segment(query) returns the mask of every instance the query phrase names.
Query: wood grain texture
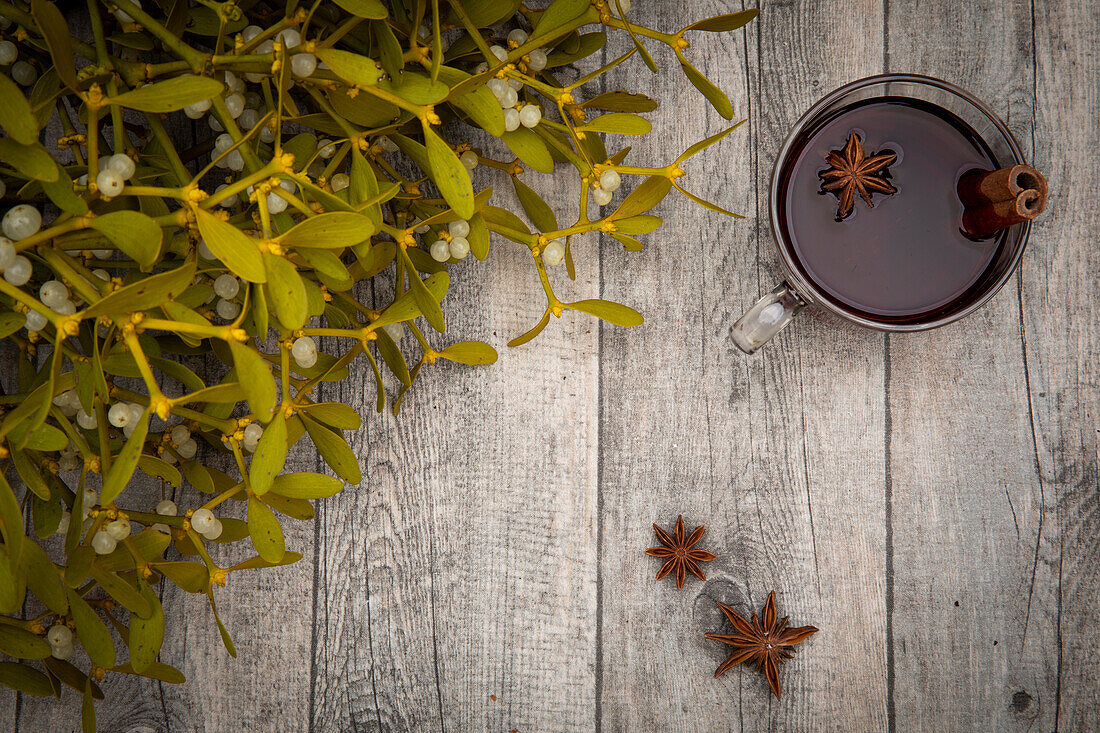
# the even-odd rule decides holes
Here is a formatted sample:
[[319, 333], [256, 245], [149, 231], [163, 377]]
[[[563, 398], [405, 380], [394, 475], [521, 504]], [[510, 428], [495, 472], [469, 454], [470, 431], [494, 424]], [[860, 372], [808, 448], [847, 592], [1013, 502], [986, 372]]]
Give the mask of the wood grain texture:
[[[602, 424], [602, 669], [601, 724], [604, 730], [688, 730], [785, 728], [796, 719], [804, 729], [844, 728], [853, 718], [870, 727], [885, 725], [883, 411], [882, 336], [843, 328], [816, 316], [804, 317], [753, 360], [740, 355], [727, 335], [733, 320], [781, 279], [765, 212], [772, 160], [792, 124], [819, 95], [849, 79], [881, 70], [882, 36], [875, 30], [881, 2], [766, 4], [746, 35], [693, 35], [690, 59], [729, 93], [738, 119], [748, 117], [749, 125], [686, 165], [685, 187], [749, 217], [739, 222], [693, 207], [673, 194], [660, 211], [667, 223], [641, 258], [605, 249], [604, 271], [626, 275], [605, 278], [604, 297], [641, 305], [648, 323], [634, 332], [605, 328], [601, 376]], [[781, 614], [824, 628], [785, 668], [785, 697], [776, 703], [755, 670], [737, 668], [718, 681], [710, 679], [729, 648], [703, 639], [703, 633], [725, 628], [714, 601], [721, 600], [746, 613], [759, 609], [770, 590], [777, 589]], [[654, 125], [659, 134], [638, 147], [638, 158], [672, 159], [680, 149], [728, 125], [671, 69], [656, 78], [623, 71], [616, 79], [644, 85], [663, 102]], [[709, 525], [703, 544], [721, 557], [707, 566], [708, 582], [690, 581], [683, 591], [651, 584], [659, 564], [640, 551], [654, 544], [651, 523], [671, 524], [682, 511], [687, 522]], [[669, 17], [692, 19], [726, 11], [725, 3], [639, 6], [639, 21], [667, 29]], [[855, 28], [841, 21], [850, 16], [871, 19]], [[806, 33], [827, 26], [831, 34]]]
[[[374, 378], [361, 361], [345, 384], [324, 386], [320, 397], [359, 406], [365, 427], [348, 438], [363, 464], [364, 483], [320, 504], [315, 526], [286, 521], [289, 547], [306, 555], [296, 566], [235, 576], [216, 596], [240, 655], [227, 658], [204, 600], [171, 591], [164, 661], [181, 667], [190, 680], [180, 688], [112, 675], [98, 709], [102, 731], [299, 731], [1094, 730], [1100, 726], [1097, 590], [1100, 586], [1098, 462], [1100, 257], [1094, 245], [1100, 214], [1090, 183], [1100, 174], [1099, 12], [1093, 3], [918, 0], [774, 0], [743, 33], [691, 35], [687, 57], [728, 93], [743, 128], [685, 165], [687, 189], [749, 217], [735, 222], [672, 195], [657, 211], [666, 221], [640, 254], [624, 254], [612, 240], [577, 243], [578, 283], [551, 272], [564, 300], [598, 296], [633, 305], [647, 317], [645, 326], [624, 330], [569, 312], [526, 348], [503, 347], [540, 317], [543, 297], [525, 252], [495, 239], [489, 261], [453, 267], [446, 340], [485, 338], [502, 353], [496, 366], [476, 368], [440, 362], [425, 371], [399, 416], [373, 414]], [[926, 72], [959, 84], [992, 105], [1051, 183], [1051, 204], [1034, 229], [1019, 275], [989, 305], [963, 323], [930, 333], [883, 337], [809, 311], [754, 358], [742, 357], [727, 337], [730, 323], [780, 279], [767, 217], [767, 191], [773, 159], [791, 125], [813, 101], [844, 82], [883, 71]], [[650, 43], [662, 71], [652, 76], [633, 58], [602, 83], [660, 97], [652, 137], [609, 142], [637, 145], [626, 163], [670, 162], [687, 145], [728, 125], [684, 79], [670, 53]], [[774, 587], [782, 615], [821, 627], [784, 669], [783, 701], [774, 701], [757, 672], [738, 668], [711, 679], [728, 650], [702, 633], [725, 628], [716, 599], [751, 613]], [[670, 527], [678, 513], [708, 529], [700, 545], [719, 555], [702, 582], [654, 584], [653, 521]], [[0, 693], [0, 725], [20, 731], [75, 731], [80, 702], [71, 694], [64, 703]], [[742, 7], [739, 2], [637, 2], [630, 17], [662, 30]], [[575, 212], [575, 195], [534, 174], [523, 177], [558, 209]], [[495, 205], [514, 206], [507, 179], [495, 174]], [[299, 452], [293, 470], [323, 470], [315, 457]], [[629, 42], [613, 33], [607, 60]]]
[[1039, 221], [1033, 232], [1034, 246], [1021, 267], [1021, 311], [1036, 463], [1039, 471], [1038, 532], [1032, 563], [1034, 593], [1047, 602], [1042, 606], [1055, 636], [1044, 650], [1056, 691], [1051, 729], [1072, 731], [1100, 729], [1100, 707], [1096, 692], [1100, 684], [1100, 645], [1097, 633], [1100, 615], [1095, 601], [1100, 583], [1100, 554], [1097, 550], [1100, 522], [1097, 422], [1100, 415], [1100, 371], [1095, 360], [1100, 347], [1100, 256], [1094, 243], [1100, 223], [1100, 205], [1092, 191], [1100, 166], [1097, 145], [1100, 140], [1097, 39], [1100, 35], [1100, 10], [1093, 3], [1036, 3], [1034, 41], [1036, 69], [1033, 147], [1036, 163], [1055, 183], [1049, 216]]
[[[1035, 568], [1036, 547], [1042, 533], [1042, 491], [1036, 469], [1023, 350], [1018, 290], [1015, 281], [973, 317], [932, 332], [888, 336], [890, 375], [887, 386], [891, 430], [888, 456], [891, 504], [892, 604], [887, 610], [892, 632], [893, 675], [890, 701], [895, 720], [914, 730], [939, 730], [944, 719], [963, 729], [1009, 730], [1052, 729], [1058, 678], [1055, 665], [1057, 599], [1047, 574]], [[996, 10], [943, 0], [891, 3], [887, 17], [888, 71], [917, 71], [950, 80], [988, 102], [1029, 151], [1033, 121], [1033, 62], [1030, 8], [1019, 2]], [[1041, 260], [1050, 249], [1042, 240], [1024, 256], [1029, 262]], [[927, 18], [939, 18], [940, 31], [928, 33]]]
[[[364, 458], [364, 484], [326, 502], [320, 516], [324, 530], [318, 548], [316, 668], [313, 709], [313, 730], [584, 730], [591, 723], [594, 694], [597, 326], [591, 317], [567, 313], [527, 348], [506, 349], [504, 342], [530, 328], [546, 306], [527, 250], [495, 237], [488, 261], [479, 264], [470, 258], [451, 270], [452, 291], [444, 302], [449, 326], [446, 337], [428, 337], [437, 346], [466, 338], [487, 339], [502, 353], [493, 367], [474, 368], [443, 362], [424, 368], [398, 417], [373, 415], [374, 381], [365, 369], [337, 387], [327, 387], [326, 399], [348, 400], [366, 414], [369, 426], [353, 439], [352, 448]], [[597, 296], [599, 270], [592, 246], [578, 250], [578, 283], [560, 286], [563, 301]], [[575, 216], [578, 192], [535, 173], [522, 177], [565, 217]], [[493, 182], [496, 205], [517, 206], [506, 178], [479, 170], [477, 184]], [[553, 273], [556, 288], [564, 278], [563, 270]]]

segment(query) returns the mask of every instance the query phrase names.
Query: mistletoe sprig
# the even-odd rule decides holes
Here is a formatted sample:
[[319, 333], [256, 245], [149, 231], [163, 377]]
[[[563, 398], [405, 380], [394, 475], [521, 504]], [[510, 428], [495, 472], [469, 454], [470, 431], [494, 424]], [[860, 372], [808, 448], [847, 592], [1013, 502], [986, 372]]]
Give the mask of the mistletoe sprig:
[[[731, 133], [737, 124], [656, 165], [626, 165], [627, 147], [609, 153], [604, 135], [647, 135], [656, 100], [620, 89], [588, 96], [589, 84], [635, 55], [656, 72], [647, 43], [667, 46], [687, 77], [727, 120], [734, 115], [728, 97], [687, 61], [689, 31], [730, 31], [752, 20], [756, 10], [715, 17], [669, 33], [634, 24], [624, 0], [557, 0], [539, 11], [509, 0], [392, 0], [176, 2], [169, 11], [133, 0], [86, 0], [90, 37], [74, 35], [58, 6], [45, 0], [0, 2], [0, 191], [6, 205], [0, 241], [0, 339], [18, 353], [18, 373], [0, 404], [0, 651], [22, 662], [0, 662], [0, 683], [29, 694], [56, 695], [67, 685], [84, 696], [85, 727], [92, 727], [103, 675], [114, 672], [182, 683], [181, 673], [156, 659], [166, 630], [156, 585], [166, 581], [207, 598], [217, 618], [215, 592], [233, 572], [293, 563], [301, 556], [286, 549], [279, 516], [310, 520], [314, 502], [363, 477], [343, 432], [360, 428], [360, 416], [348, 405], [317, 401], [319, 384], [342, 380], [362, 355], [376, 378], [378, 411], [387, 403], [383, 365], [401, 385], [391, 402], [395, 413], [415, 379], [439, 359], [469, 364], [492, 364], [497, 352], [481, 341], [440, 344], [451, 268], [489, 256], [491, 232], [527, 250], [547, 302], [541, 320], [509, 345], [526, 343], [568, 309], [628, 327], [643, 321], [633, 308], [601, 299], [561, 300], [549, 276], [561, 264], [575, 278], [571, 247], [577, 236], [606, 233], [634, 252], [662, 220], [649, 213], [673, 188], [710, 209], [733, 214], [684, 190], [684, 161]], [[579, 217], [565, 223], [522, 177], [570, 169], [580, 178]], [[288, 450], [307, 437], [335, 475], [283, 472]], [[593, 71], [559, 74], [602, 49], [610, 32], [628, 33], [631, 50]], [[490, 203], [492, 190], [474, 183], [508, 177], [526, 218]], [[357, 286], [376, 277], [392, 283], [393, 296], [381, 305], [361, 302]], [[133, 486], [138, 472], [161, 482], [162, 500], [143, 507]], [[250, 546], [255, 555], [224, 567], [211, 543]], [[186, 483], [202, 494], [201, 504], [182, 510], [168, 494]], [[195, 121], [199, 143], [182, 143], [170, 132], [183, 115]], [[47, 144], [44, 129], [53, 120], [63, 133]], [[638, 181], [616, 204], [617, 191], [628, 176]], [[460, 140], [475, 127], [487, 146]], [[219, 618], [219, 632], [231, 655], [233, 642]], [[199, 366], [211, 354], [222, 367]]]

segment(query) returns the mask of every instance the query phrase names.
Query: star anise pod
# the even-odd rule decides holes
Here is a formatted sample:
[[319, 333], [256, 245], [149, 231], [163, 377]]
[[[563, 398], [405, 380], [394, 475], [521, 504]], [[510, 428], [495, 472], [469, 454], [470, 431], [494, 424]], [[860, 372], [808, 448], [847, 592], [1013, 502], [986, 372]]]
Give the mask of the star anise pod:
[[851, 213], [854, 207], [855, 194], [858, 192], [871, 209], [874, 206], [871, 193], [876, 192], [887, 194], [897, 193], [897, 189], [884, 177], [887, 167], [896, 161], [898, 155], [893, 152], [886, 152], [867, 158], [860, 138], [853, 130], [849, 136], [846, 146], [842, 151], [830, 151], [826, 156], [826, 162], [832, 167], [818, 174], [822, 180], [821, 188], [822, 192], [833, 192], [838, 198], [836, 220], [841, 221]]
[[781, 688], [779, 668], [793, 653], [793, 647], [820, 629], [812, 626], [788, 627], [788, 616], [776, 621], [775, 592], [771, 591], [759, 617], [754, 612], [751, 621], [747, 621], [730, 607], [718, 601], [718, 605], [734, 627], [735, 634], [706, 633], [704, 638], [720, 641], [734, 647], [734, 651], [717, 669], [714, 676], [719, 677], [729, 669], [743, 662], [756, 662], [766, 677], [776, 698], [780, 698]]
[[678, 589], [682, 589], [688, 571], [704, 582], [706, 577], [697, 563], [701, 561], [712, 561], [717, 557], [708, 551], [692, 548], [702, 537], [706, 527], [701, 525], [694, 529], [686, 539], [682, 514], [677, 519], [673, 536], [654, 523], [653, 528], [662, 547], [647, 548], [646, 554], [654, 557], [667, 558], [655, 577], [659, 581], [674, 569]]

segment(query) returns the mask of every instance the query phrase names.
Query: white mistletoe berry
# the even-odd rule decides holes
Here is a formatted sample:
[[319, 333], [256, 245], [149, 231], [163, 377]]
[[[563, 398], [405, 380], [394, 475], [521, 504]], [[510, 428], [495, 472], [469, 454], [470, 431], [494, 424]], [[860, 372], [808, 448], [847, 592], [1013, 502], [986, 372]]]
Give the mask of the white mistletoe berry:
[[225, 299], [231, 299], [237, 296], [240, 289], [240, 283], [236, 277], [229, 273], [225, 273], [218, 276], [213, 283], [213, 289], [216, 295]]
[[468, 241], [465, 237], [460, 237], [456, 236], [449, 242], [449, 249], [451, 256], [456, 259], [460, 260], [466, 257], [470, 250], [470, 245]]
[[446, 262], [450, 257], [449, 243], [445, 240], [440, 239], [435, 241], [431, 246], [429, 251], [432, 258], [439, 262]]
[[117, 541], [109, 534], [105, 530], [100, 530], [92, 539], [91, 544], [96, 553], [102, 555], [109, 554], [114, 551], [117, 545]]
[[209, 530], [213, 525], [215, 518], [212, 512], [209, 509], [201, 508], [194, 511], [190, 519], [191, 526], [197, 532], [201, 534]]
[[124, 181], [120, 175], [115, 171], [111, 169], [104, 169], [98, 173], [96, 180], [96, 184], [101, 195], [105, 198], [109, 199], [118, 196], [121, 192], [124, 185]]
[[33, 269], [32, 265], [29, 259], [21, 255], [17, 255], [13, 263], [3, 271], [4, 279], [11, 284], [18, 287], [26, 284], [30, 279]]
[[0, 226], [4, 235], [14, 241], [18, 241], [37, 233], [41, 226], [42, 220], [41, 213], [34, 206], [27, 204], [20, 204], [10, 209], [4, 216]]
[[308, 369], [314, 366], [317, 362], [317, 349], [316, 344], [312, 338], [308, 336], [303, 336], [296, 339], [293, 343], [291, 349], [291, 354], [298, 366]]
[[565, 246], [562, 240], [556, 239], [550, 241], [543, 250], [542, 254], [543, 264], [550, 266], [558, 266], [563, 260], [565, 252]]
[[111, 156], [105, 159], [105, 167], [116, 172], [123, 180], [128, 180], [133, 177], [136, 171], [136, 166], [132, 158], [125, 154], [120, 153]]

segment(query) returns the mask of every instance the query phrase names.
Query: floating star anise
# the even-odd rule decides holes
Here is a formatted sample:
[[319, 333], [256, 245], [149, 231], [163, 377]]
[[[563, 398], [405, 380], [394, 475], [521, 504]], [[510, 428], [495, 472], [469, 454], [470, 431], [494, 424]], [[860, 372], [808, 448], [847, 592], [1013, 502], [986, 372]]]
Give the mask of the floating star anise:
[[714, 676], [718, 677], [734, 666], [743, 662], [756, 662], [766, 677], [776, 698], [780, 698], [781, 688], [779, 668], [793, 653], [792, 648], [820, 629], [812, 626], [788, 627], [788, 616], [776, 621], [775, 592], [771, 591], [759, 617], [754, 612], [751, 621], [747, 621], [729, 606], [718, 601], [719, 606], [736, 630], [734, 634], [705, 633], [705, 638], [720, 641], [734, 647], [734, 651], [717, 669]]
[[836, 220], [841, 221], [853, 212], [855, 195], [857, 191], [870, 208], [874, 207], [871, 192], [890, 194], [896, 193], [897, 189], [885, 178], [886, 168], [897, 160], [897, 154], [893, 152], [886, 152], [867, 158], [860, 138], [853, 130], [849, 136], [846, 146], [842, 151], [830, 151], [826, 156], [826, 162], [832, 167], [820, 173], [822, 192], [833, 192], [838, 198]]
[[646, 549], [646, 554], [654, 557], [667, 558], [655, 577], [659, 581], [674, 569], [678, 589], [682, 589], [688, 571], [704, 582], [706, 577], [697, 563], [701, 561], [712, 561], [717, 557], [708, 551], [692, 548], [702, 537], [706, 527], [701, 525], [693, 530], [686, 538], [682, 514], [677, 519], [673, 536], [654, 523], [653, 528], [663, 546]]

